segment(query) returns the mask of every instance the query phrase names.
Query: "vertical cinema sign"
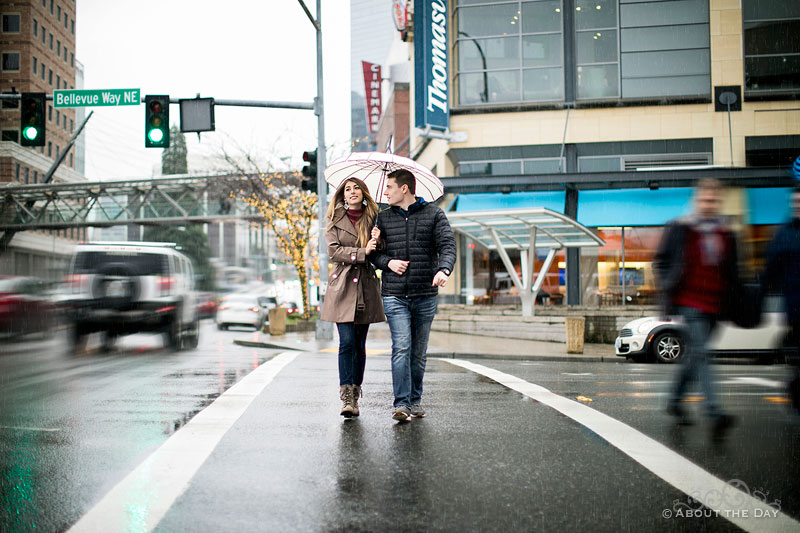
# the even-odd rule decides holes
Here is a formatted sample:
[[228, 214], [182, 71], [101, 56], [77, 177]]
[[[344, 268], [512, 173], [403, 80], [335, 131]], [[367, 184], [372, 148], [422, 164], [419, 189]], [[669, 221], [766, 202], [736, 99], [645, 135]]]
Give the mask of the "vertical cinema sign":
[[414, 44], [415, 50], [415, 126], [422, 128], [429, 126], [434, 129], [447, 130], [449, 126], [449, 97], [450, 93], [448, 51], [448, 17], [447, 0], [415, 0]]
[[376, 133], [380, 119], [382, 106], [381, 99], [381, 65], [362, 61], [362, 65], [364, 77], [367, 116], [367, 120], [370, 133]]

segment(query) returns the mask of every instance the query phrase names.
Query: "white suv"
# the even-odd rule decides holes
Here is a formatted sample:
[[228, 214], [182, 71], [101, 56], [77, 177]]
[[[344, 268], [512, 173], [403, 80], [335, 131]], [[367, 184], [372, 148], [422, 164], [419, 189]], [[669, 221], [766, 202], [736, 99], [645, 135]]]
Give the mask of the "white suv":
[[71, 339], [74, 349], [82, 346], [86, 335], [101, 331], [103, 348], [110, 350], [117, 336], [141, 332], [162, 332], [168, 347], [175, 350], [197, 347], [199, 332], [193, 267], [189, 258], [177, 250], [175, 244], [138, 242], [95, 242], [77, 245], [66, 280], [68, 295], [64, 306], [71, 326]]

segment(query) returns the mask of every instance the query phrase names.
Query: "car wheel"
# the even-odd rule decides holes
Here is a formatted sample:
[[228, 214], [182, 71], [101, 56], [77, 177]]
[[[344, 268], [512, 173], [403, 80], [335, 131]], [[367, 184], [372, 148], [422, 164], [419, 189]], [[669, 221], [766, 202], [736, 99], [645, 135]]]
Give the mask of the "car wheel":
[[76, 324], [68, 328], [68, 337], [69, 347], [73, 354], [81, 351], [85, 348], [86, 342], [86, 335], [82, 327]]
[[114, 333], [106, 331], [101, 332], [101, 343], [102, 351], [109, 352], [113, 350], [117, 335]]
[[186, 342], [186, 347], [190, 349], [196, 349], [199, 343], [199, 321], [195, 320], [192, 324], [188, 338]]
[[653, 352], [657, 362], [664, 363], [673, 363], [679, 360], [683, 354], [684, 350], [684, 344], [682, 339], [674, 332], [664, 332], [657, 336], [653, 343]]
[[218, 323], [217, 326], [218, 330], [222, 331], [228, 328], [227, 327], [227, 326], [221, 323]]
[[167, 346], [170, 350], [177, 351], [181, 349], [183, 335], [181, 329], [180, 321], [176, 316], [168, 326], [164, 334], [166, 347]]

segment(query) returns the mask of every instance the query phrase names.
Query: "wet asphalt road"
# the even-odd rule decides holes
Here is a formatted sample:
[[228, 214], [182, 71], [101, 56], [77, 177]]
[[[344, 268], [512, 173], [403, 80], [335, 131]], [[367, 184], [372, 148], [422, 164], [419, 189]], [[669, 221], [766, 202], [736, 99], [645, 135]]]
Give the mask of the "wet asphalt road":
[[[429, 416], [404, 425], [391, 421], [391, 379], [388, 355], [369, 355], [361, 418], [345, 422], [338, 416], [336, 354], [301, 352], [262, 390], [224, 436], [159, 522], [147, 526], [162, 531], [377, 531], [462, 530], [472, 531], [595, 530], [728, 531], [738, 529], [724, 518], [664, 518], [665, 512], [693, 506], [687, 496], [580, 424], [541, 403], [472, 372], [441, 360], [429, 359], [424, 402]], [[60, 531], [69, 528], [130, 472], [216, 397], [280, 352], [234, 345], [231, 340], [253, 338], [248, 331], [220, 332], [205, 322], [198, 350], [176, 353], [162, 350], [160, 337], [139, 335], [122, 339], [115, 351], [69, 355], [60, 336], [3, 346], [0, 361], [0, 531]], [[688, 404], [698, 423], [690, 427], [675, 427], [662, 411], [672, 369], [662, 365], [497, 361], [485, 359], [476, 362], [541, 386], [622, 421], [679, 453], [724, 481], [741, 480], [748, 490], [792, 517], [800, 517], [798, 469], [800, 422], [788, 412], [779, 388], [787, 370], [781, 366], [721, 365], [717, 367], [724, 405], [740, 420], [723, 443], [711, 441], [698, 404]], [[146, 530], [146, 509], [137, 509], [129, 531]]]

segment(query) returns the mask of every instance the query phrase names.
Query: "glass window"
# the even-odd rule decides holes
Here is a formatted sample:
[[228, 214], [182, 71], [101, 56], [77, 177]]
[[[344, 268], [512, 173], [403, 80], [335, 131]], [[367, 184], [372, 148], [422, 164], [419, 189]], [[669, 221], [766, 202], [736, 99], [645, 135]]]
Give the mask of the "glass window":
[[2, 17], [2, 31], [5, 33], [20, 33], [20, 15], [16, 14], [3, 14]]
[[708, 94], [710, 90], [710, 77], [707, 75], [695, 76], [660, 77], [644, 78], [622, 78], [622, 88], [623, 94], [627, 97], [675, 96], [692, 94], [701, 95]]
[[46, 33], [45, 28], [46, 27], [42, 26], [41, 38], [42, 44], [46, 44]]
[[499, 36], [513, 34], [519, 34], [521, 25], [517, 24], [519, 17], [519, 5], [515, 3], [507, 4], [492, 5], [464, 8], [459, 10], [458, 21], [458, 29], [459, 35], [465, 34], [470, 37], [489, 36]]
[[45, 65], [42, 61], [42, 63], [40, 63], [40, 73], [42, 81], [46, 80], [45, 79]]
[[[0, 107], [3, 109], [15, 109], [19, 108], [19, 100], [3, 99]], [[8, 91], [3, 94], [16, 94], [12, 91]]]
[[522, 22], [521, 29], [522, 33], [562, 32], [561, 11], [561, 2], [559, 1], [549, 1], [527, 2], [522, 2]]
[[595, 28], [617, 28], [617, 22], [616, 0], [576, 0], [575, 5], [575, 26], [577, 30], [581, 30]]
[[551, 66], [560, 66], [562, 63], [562, 38], [561, 34], [541, 34], [537, 35], [522, 36], [522, 67]]
[[33, 36], [36, 37], [38, 36], [38, 23], [37, 19], [34, 18], [33, 21]]
[[16, 71], [20, 70], [20, 54], [17, 52], [11, 52], [7, 53], [2, 53], [2, 70], [7, 71]]
[[36, 57], [37, 56], [32, 56], [32, 70], [34, 75], [38, 74], [37, 73], [38, 67], [38, 61]]
[[617, 32], [612, 30], [593, 30], [589, 31], [576, 33], [576, 60], [578, 64], [603, 63], [613, 62], [616, 63], [618, 59], [617, 48]]
[[775, 20], [793, 18], [800, 18], [800, 3], [795, 0], [744, 0], [742, 4], [742, 14], [744, 20], [764, 20], [771, 19]]
[[708, 48], [699, 50], [688, 50], [630, 53], [623, 54], [622, 74], [623, 78], [630, 77], [651, 77], [685, 75], [700, 75], [710, 73], [710, 56]]
[[608, 65], [599, 65], [577, 66], [577, 92], [578, 98], [585, 99], [614, 97], [619, 95], [619, 76], [617, 63]]
[[460, 163], [459, 167], [461, 175], [517, 175], [521, 173], [522, 166], [521, 161], [489, 161], [487, 162], [470, 162]]
[[523, 99], [527, 101], [542, 101], [563, 99], [564, 95], [564, 76], [562, 67], [556, 68], [547, 68], [527, 69], [523, 71]]
[[484, 0], [480, 6], [474, 1], [458, 2], [456, 9], [457, 42], [455, 47], [459, 72], [456, 76], [459, 89], [459, 104], [465, 105], [487, 103], [554, 100], [563, 98], [563, 65], [562, 0], [543, 0], [516, 2], [488, 2]]
[[48, 82], [51, 86], [53, 83], [53, 71], [54, 70], [50, 69], [48, 71]]
[[1, 134], [1, 138], [0, 140], [5, 141], [9, 141], [18, 142], [18, 132], [15, 130], [2, 130]]
[[561, 160], [561, 165], [559, 165], [559, 159], [532, 159], [523, 161], [523, 174], [541, 174], [558, 173], [562, 171], [565, 167], [563, 160]]
[[52, 33], [50, 33], [49, 36], [49, 47], [52, 51], [54, 48], [54, 37]]
[[27, 167], [25, 167], [24, 172], [24, 183], [27, 184], [29, 183], [30, 173], [30, 169]]
[[745, 91], [797, 91], [800, 87], [800, 34], [800, 3], [795, 0], [744, 0], [742, 4], [743, 14], [745, 65]]

